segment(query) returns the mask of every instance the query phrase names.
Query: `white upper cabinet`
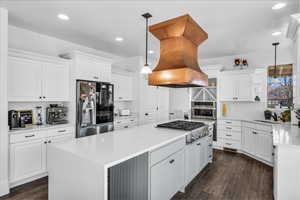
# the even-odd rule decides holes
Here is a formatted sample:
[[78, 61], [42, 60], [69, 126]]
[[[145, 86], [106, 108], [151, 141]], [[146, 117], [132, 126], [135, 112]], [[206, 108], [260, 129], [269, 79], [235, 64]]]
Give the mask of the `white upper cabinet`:
[[48, 56], [46, 61], [42, 58], [37, 55], [35, 56], [23, 56], [27, 54], [24, 53], [24, 55], [13, 56], [9, 56], [8, 61], [8, 101], [17, 102], [23, 102], [46, 101], [69, 101], [69, 64], [64, 61], [59, 61], [54, 58], [52, 63]]
[[219, 79], [219, 97], [220, 101], [254, 101], [254, 90], [253, 77], [253, 73], [249, 71], [245, 71], [247, 72], [224, 72], [220, 74]]
[[68, 66], [61, 64], [45, 63], [43, 69], [43, 85], [42, 89], [43, 99], [44, 99], [48, 101], [67, 101], [69, 98], [69, 70]]
[[132, 77], [118, 74], [112, 74], [112, 82], [114, 85], [114, 100], [117, 101], [129, 101], [133, 100], [133, 81]]
[[111, 61], [108, 59], [95, 56], [75, 51], [72, 57], [73, 59], [73, 63], [76, 70], [75, 76], [76, 79], [85, 80], [95, 81], [106, 82], [111, 82]]
[[42, 64], [41, 62], [25, 59], [9, 57], [8, 62], [8, 75], [7, 79], [8, 85], [8, 101], [40, 101], [41, 99], [42, 83], [41, 85], [42, 79]]

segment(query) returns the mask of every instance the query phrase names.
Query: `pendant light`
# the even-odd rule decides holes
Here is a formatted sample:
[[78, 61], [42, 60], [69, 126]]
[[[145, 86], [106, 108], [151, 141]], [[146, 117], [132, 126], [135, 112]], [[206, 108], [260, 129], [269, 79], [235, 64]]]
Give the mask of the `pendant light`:
[[146, 20], [146, 49], [145, 60], [145, 64], [142, 68], [140, 72], [142, 74], [150, 74], [152, 73], [152, 69], [149, 67], [148, 60], [148, 21], [150, 17], [151, 19], [152, 15], [150, 13], [146, 13], [142, 15]]

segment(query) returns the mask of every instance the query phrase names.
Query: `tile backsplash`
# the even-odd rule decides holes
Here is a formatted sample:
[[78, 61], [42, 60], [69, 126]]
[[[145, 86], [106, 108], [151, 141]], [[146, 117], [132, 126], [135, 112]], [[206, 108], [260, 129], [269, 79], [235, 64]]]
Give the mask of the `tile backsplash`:
[[33, 112], [33, 123], [35, 124], [37, 120], [36, 121], [37, 115], [37, 111], [36, 107], [39, 106], [43, 107], [42, 108], [42, 116], [43, 124], [47, 123], [46, 122], [46, 108], [50, 106], [50, 104], [57, 104], [67, 106], [67, 105], [61, 102], [9, 102], [8, 105], [8, 110], [32, 110]]

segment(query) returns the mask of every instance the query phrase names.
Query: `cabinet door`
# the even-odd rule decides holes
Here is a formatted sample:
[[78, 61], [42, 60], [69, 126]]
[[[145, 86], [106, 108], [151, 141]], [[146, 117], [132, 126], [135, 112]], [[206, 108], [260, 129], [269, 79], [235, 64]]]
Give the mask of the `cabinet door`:
[[49, 63], [45, 63], [43, 67], [43, 91], [42, 89], [43, 96], [43, 100], [52, 101], [68, 101], [69, 99], [69, 70], [68, 65], [60, 64]]
[[156, 118], [156, 107], [157, 109], [156, 100], [156, 94], [157, 87], [153, 86], [148, 86], [148, 80], [147, 80], [143, 77], [141, 77], [140, 80], [140, 86], [139, 90], [140, 100], [140, 124], [154, 123]]
[[253, 79], [251, 74], [241, 74], [237, 76], [237, 80], [235, 86], [237, 90], [237, 101], [254, 101], [254, 94]]
[[184, 184], [184, 154], [183, 150], [181, 150], [168, 158], [162, 161], [155, 165], [151, 168], [151, 189], [150, 196], [151, 194], [151, 199], [156, 200], [169, 200], [176, 192], [180, 190], [180, 189]]
[[103, 82], [111, 82], [111, 63], [106, 62], [102, 62], [100, 63], [99, 61], [98, 66], [99, 64], [100, 76], [100, 81]]
[[255, 141], [256, 143], [255, 137], [255, 133], [256, 133], [253, 129], [246, 127], [243, 130], [243, 142], [242, 140], [243, 146], [243, 150], [250, 154], [255, 155]]
[[273, 155], [272, 157], [273, 149], [273, 144], [272, 137], [271, 133], [266, 132], [262, 131], [257, 131], [256, 138], [256, 156], [260, 158], [269, 162], [273, 162]]
[[44, 140], [36, 140], [32, 141], [28, 141], [30, 142], [11, 144], [10, 147], [10, 181], [12, 182], [32, 177], [32, 176], [40, 174], [46, 172], [46, 144], [44, 144]]
[[199, 160], [197, 167], [197, 173], [196, 175], [206, 166], [207, 162], [207, 144], [205, 138], [200, 139], [197, 143], [196, 141], [197, 149], [197, 158], [198, 156], [197, 160]]
[[41, 101], [41, 92], [42, 70], [42, 64], [39, 62], [26, 59], [17, 58], [9, 57], [8, 62], [8, 75], [7, 79], [8, 85], [8, 101]]
[[122, 75], [114, 74], [112, 76], [112, 81], [114, 85], [114, 90], [115, 98], [114, 96], [115, 101], [128, 101], [133, 99], [133, 84], [132, 79], [133, 78]]
[[162, 161], [151, 168], [151, 199], [156, 200], [167, 200], [171, 198], [172, 196], [172, 190], [171, 181], [172, 179], [170, 170], [171, 164], [169, 163], [170, 161], [171, 160], [167, 159], [163, 161]]
[[76, 60], [76, 68], [77, 66], [76, 78], [79, 79], [97, 81], [106, 82], [110, 82], [111, 80], [111, 67], [110, 63], [100, 60], [86, 56], [78, 56]]
[[236, 90], [236, 77], [233, 75], [222, 75], [224, 76], [220, 76], [219, 83], [219, 90], [220, 100], [223, 101], [235, 101], [237, 97]]
[[161, 123], [159, 122], [164, 122], [169, 120], [169, 90], [168, 88], [158, 87], [156, 93], [157, 109], [156, 118], [156, 122]]
[[184, 185], [184, 150], [180, 150], [180, 151], [176, 153], [169, 159], [169, 163], [171, 164], [171, 176], [172, 180], [171, 181], [169, 184], [171, 185], [171, 194], [172, 196], [176, 194]]
[[194, 143], [186, 146], [185, 151], [185, 160], [186, 158], [185, 167], [185, 179], [186, 185], [190, 183], [198, 173], [200, 162], [200, 156], [198, 156], [198, 146]]

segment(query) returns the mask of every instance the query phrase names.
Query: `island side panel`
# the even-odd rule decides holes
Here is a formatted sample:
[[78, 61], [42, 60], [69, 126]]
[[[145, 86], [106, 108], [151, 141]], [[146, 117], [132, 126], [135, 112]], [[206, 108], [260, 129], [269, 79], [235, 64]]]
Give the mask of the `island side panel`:
[[90, 200], [107, 200], [104, 197], [104, 167], [92, 161], [83, 158], [66, 151], [61, 150], [57, 148], [53, 145], [49, 145], [47, 153], [48, 155], [47, 164], [49, 176], [49, 200], [68, 200], [66, 199], [79, 200], [87, 199]]

